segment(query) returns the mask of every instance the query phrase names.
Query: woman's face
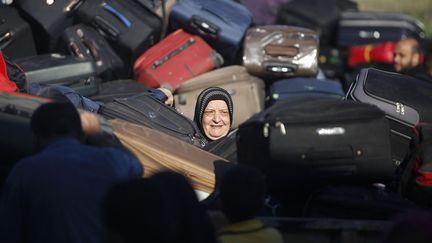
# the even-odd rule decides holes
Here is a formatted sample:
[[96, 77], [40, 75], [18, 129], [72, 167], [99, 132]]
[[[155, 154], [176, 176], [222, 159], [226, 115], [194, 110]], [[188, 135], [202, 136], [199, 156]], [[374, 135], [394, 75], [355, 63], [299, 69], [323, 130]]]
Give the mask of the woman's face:
[[206, 136], [212, 140], [216, 140], [223, 137], [227, 135], [230, 129], [230, 116], [227, 104], [222, 100], [211, 100], [208, 104], [204, 111], [202, 121], [202, 125]]

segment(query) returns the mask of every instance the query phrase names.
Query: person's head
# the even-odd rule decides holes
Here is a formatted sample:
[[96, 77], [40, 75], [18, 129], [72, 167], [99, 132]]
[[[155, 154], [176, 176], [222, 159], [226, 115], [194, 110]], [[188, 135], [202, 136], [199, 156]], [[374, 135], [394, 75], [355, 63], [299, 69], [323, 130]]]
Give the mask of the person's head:
[[265, 186], [265, 182], [263, 174], [255, 168], [238, 165], [227, 171], [222, 180], [220, 188], [220, 197], [222, 210], [230, 222], [238, 222], [254, 218], [263, 208], [266, 193]]
[[217, 87], [211, 87], [202, 91], [198, 96], [195, 108], [195, 113], [194, 120], [198, 126], [200, 130], [208, 139], [212, 140], [216, 140], [222, 138], [228, 134], [232, 124], [233, 116], [233, 103], [230, 94], [224, 89]]
[[396, 46], [394, 52], [394, 64], [393, 64], [395, 71], [399, 72], [403, 72], [413, 68], [420, 64], [420, 60], [421, 52], [419, 44], [417, 40], [413, 38], [404, 38], [399, 41]]
[[73, 105], [67, 102], [53, 102], [43, 104], [35, 110], [32, 116], [30, 124], [34, 139], [36, 148], [39, 149], [46, 145], [50, 140], [62, 137], [71, 137], [81, 141], [83, 138], [83, 133], [79, 113]]

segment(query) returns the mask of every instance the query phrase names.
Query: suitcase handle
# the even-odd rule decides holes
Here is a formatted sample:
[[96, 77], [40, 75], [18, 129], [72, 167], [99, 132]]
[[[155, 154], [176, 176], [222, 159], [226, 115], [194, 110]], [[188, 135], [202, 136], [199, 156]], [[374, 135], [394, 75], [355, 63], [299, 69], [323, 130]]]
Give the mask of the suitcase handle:
[[[3, 45], [1, 46], [2, 48], [4, 44], [5, 47], [7, 43], [12, 40], [12, 34], [11, 32], [7, 32], [1, 35], [0, 36], [0, 45]], [[2, 49], [1, 47], [0, 49]]]
[[296, 64], [284, 63], [278, 63], [268, 62], [264, 62], [263, 64], [264, 68], [267, 72], [274, 73], [286, 74], [291, 73], [291, 74], [295, 72], [297, 70], [297, 66]]
[[108, 36], [115, 40], [117, 39], [120, 34], [120, 31], [115, 27], [107, 21], [103, 19], [103, 18], [99, 16], [95, 16], [95, 17], [92, 22], [92, 25], [96, 27], [95, 28], [99, 30], [106, 36]]
[[97, 49], [94, 44], [94, 41], [92, 41], [89, 39], [83, 39], [83, 44], [87, 47], [90, 52], [90, 53], [94, 59], [97, 66], [102, 66], [102, 60]]
[[190, 46], [196, 42], [195, 38], [191, 37], [192, 38], [189, 38], [187, 42], [178, 48], [167, 54], [167, 55], [156, 61], [154, 63], [151, 67], [153, 69], [155, 69], [163, 64], [169, 60], [169, 59], [183, 51]]
[[295, 57], [299, 52], [299, 48], [294, 46], [290, 46], [272, 45], [266, 45], [264, 48], [264, 50], [267, 55], [274, 56], [280, 56]]
[[106, 3], [103, 3], [103, 9], [104, 9], [110, 13], [123, 23], [127, 28], [131, 28], [132, 24], [132, 22], [125, 16], [117, 10], [112, 6]]
[[77, 42], [70, 42], [69, 44], [69, 48], [73, 54], [74, 55], [80, 58], [84, 58], [84, 55], [76, 43]]
[[214, 38], [216, 38], [218, 35], [219, 31], [219, 27], [214, 24], [207, 21], [201, 17], [196, 15], [193, 15], [190, 21], [190, 25], [194, 28], [201, 34], [213, 37]]
[[76, 10], [77, 10], [79, 6], [83, 3], [82, 0], [72, 0], [71, 2], [64, 7], [63, 12], [67, 14], [71, 14]]

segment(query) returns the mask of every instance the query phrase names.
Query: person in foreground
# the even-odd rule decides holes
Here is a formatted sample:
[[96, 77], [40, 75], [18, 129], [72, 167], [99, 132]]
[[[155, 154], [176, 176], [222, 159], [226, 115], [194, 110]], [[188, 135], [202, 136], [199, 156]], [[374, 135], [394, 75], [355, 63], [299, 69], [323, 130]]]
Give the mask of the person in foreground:
[[198, 97], [195, 108], [194, 120], [201, 132], [209, 142], [217, 140], [222, 138], [226, 136], [230, 131], [233, 119], [233, 103], [230, 95], [225, 89], [217, 87], [209, 87], [201, 92]]
[[[143, 174], [143, 169], [137, 159], [130, 153], [124, 149], [115, 137], [103, 134], [99, 125], [96, 115], [91, 113], [84, 113], [80, 116], [75, 107], [69, 103], [46, 103], [35, 110], [31, 119], [31, 129], [34, 135], [34, 140], [37, 153], [18, 162], [12, 170], [7, 179], [0, 201], [0, 242], [12, 243], [16, 242], [73, 243], [89, 242], [94, 243], [104, 242], [105, 229], [102, 222], [101, 211], [102, 200], [110, 187], [115, 184], [129, 179], [140, 178]], [[93, 144], [88, 145], [83, 142]]]
[[256, 215], [263, 209], [266, 192], [265, 191], [265, 183], [263, 175], [255, 168], [238, 165], [227, 171], [222, 180], [220, 188], [220, 192], [221, 208], [230, 223], [222, 228], [218, 231], [218, 238], [221, 243], [259, 243], [263, 242], [270, 243], [283, 243], [283, 238], [279, 231], [271, 227], [266, 226], [262, 221], [256, 218]]

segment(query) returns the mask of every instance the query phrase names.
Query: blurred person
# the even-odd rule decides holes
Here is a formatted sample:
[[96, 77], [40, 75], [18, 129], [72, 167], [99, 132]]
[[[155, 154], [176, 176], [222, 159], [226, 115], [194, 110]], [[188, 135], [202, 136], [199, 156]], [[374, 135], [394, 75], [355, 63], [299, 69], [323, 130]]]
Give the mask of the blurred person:
[[432, 215], [430, 211], [420, 210], [409, 210], [399, 214], [393, 219], [389, 227], [385, 233], [383, 243], [428, 243], [432, 242]]
[[0, 201], [0, 242], [16, 243], [15, 242], [73, 243], [90, 242], [95, 243], [104, 242], [105, 229], [102, 222], [101, 211], [102, 200], [110, 187], [119, 182], [135, 178], [140, 178], [143, 174], [143, 169], [139, 161], [129, 152], [124, 149], [115, 137], [103, 133], [96, 115], [85, 111], [81, 116], [73, 105], [69, 103], [53, 103], [42, 104], [33, 114], [30, 124], [37, 153], [19, 161], [11, 171], [7, 179]]
[[396, 72], [414, 77], [420, 79], [428, 81], [432, 81], [432, 76], [428, 74], [424, 66], [421, 61], [422, 59], [422, 52], [418, 41], [414, 38], [404, 38], [399, 41], [396, 46], [394, 52], [394, 62], [393, 66]]

